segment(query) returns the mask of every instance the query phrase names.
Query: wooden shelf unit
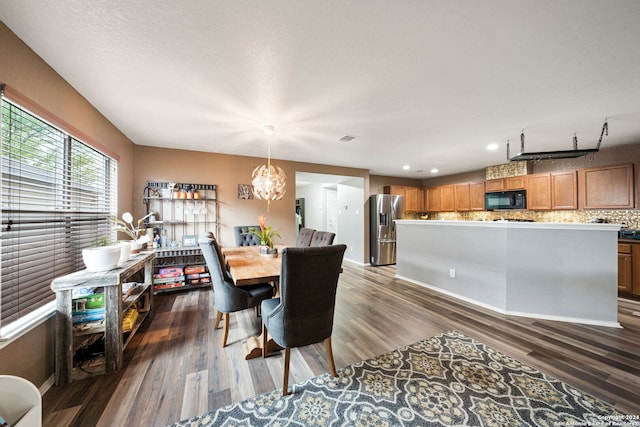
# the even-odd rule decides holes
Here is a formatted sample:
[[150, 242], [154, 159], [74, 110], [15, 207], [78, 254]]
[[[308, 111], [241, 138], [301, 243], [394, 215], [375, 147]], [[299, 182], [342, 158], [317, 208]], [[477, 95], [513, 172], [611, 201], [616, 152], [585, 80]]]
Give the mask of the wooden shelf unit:
[[[119, 267], [103, 272], [90, 272], [82, 270], [52, 280], [51, 288], [56, 294], [56, 338], [57, 342], [55, 360], [56, 367], [55, 384], [67, 384], [75, 380], [95, 375], [117, 372], [122, 368], [124, 350], [144, 320], [152, 315], [153, 307], [152, 281], [154, 253], [149, 250], [136, 255]], [[95, 322], [79, 323], [88, 327], [85, 331], [73, 324], [73, 291], [82, 288], [104, 288], [105, 316], [101, 326], [90, 328]], [[74, 354], [87, 338], [104, 339], [104, 356], [94, 358], [83, 363], [74, 359]], [[123, 332], [123, 315], [127, 309], [136, 306], [140, 301], [144, 302], [143, 307], [138, 308], [139, 314], [131, 331]], [[137, 293], [123, 297], [122, 285], [126, 283], [135, 275], [143, 272], [144, 281], [136, 286]]]
[[[147, 213], [156, 212], [154, 218], [149, 220], [146, 225], [167, 238], [166, 245], [153, 249], [157, 256], [154, 265], [154, 292], [166, 292], [211, 286], [210, 281], [204, 284], [202, 280], [189, 279], [186, 274], [175, 277], [160, 277], [161, 269], [169, 267], [184, 268], [195, 266], [205, 266], [206, 274], [206, 264], [197, 242], [197, 238], [204, 233], [213, 232], [218, 237], [219, 231], [219, 217], [217, 195], [217, 186], [213, 184], [175, 183], [152, 181], [146, 181], [143, 202], [145, 203]], [[175, 189], [192, 189], [193, 192], [182, 197], [176, 197]], [[189, 246], [184, 245], [184, 236], [191, 236], [195, 243]]]
[[[211, 287], [209, 272], [206, 266], [206, 262], [199, 247], [185, 247], [183, 248], [163, 248], [154, 250], [156, 257], [154, 263], [154, 292], [158, 293], [189, 289]], [[190, 266], [203, 266], [206, 276], [200, 275], [198, 283], [193, 283], [196, 279], [190, 279], [187, 274], [183, 274], [179, 284], [169, 287], [162, 287], [162, 279], [155, 278], [161, 268], [169, 268], [173, 267], [186, 268]], [[200, 280], [206, 277], [208, 281]], [[166, 280], [165, 283], [169, 283], [172, 281]]]

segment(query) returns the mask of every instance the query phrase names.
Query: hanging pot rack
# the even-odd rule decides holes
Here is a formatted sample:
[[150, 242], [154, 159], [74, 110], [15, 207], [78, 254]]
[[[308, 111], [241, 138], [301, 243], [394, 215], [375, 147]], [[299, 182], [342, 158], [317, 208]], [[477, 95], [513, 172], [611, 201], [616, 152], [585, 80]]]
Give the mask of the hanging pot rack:
[[600, 137], [595, 148], [587, 149], [579, 149], [578, 146], [577, 135], [574, 133], [573, 140], [573, 150], [561, 150], [541, 152], [524, 152], [525, 140], [524, 129], [520, 135], [521, 143], [520, 152], [514, 156], [510, 158], [510, 151], [509, 142], [507, 142], [507, 159], [510, 161], [523, 161], [530, 160], [534, 161], [554, 159], [562, 159], [583, 157], [598, 152], [604, 136], [608, 134], [608, 123], [607, 119], [603, 124]]

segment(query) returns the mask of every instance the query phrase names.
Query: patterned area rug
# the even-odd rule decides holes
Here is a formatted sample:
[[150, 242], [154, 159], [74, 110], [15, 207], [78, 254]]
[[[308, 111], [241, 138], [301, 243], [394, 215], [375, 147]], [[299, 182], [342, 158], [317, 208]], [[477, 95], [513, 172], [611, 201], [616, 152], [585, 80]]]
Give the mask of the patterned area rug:
[[194, 427], [207, 426], [449, 426], [571, 426], [640, 425], [636, 417], [624, 415], [613, 407], [457, 332], [449, 332], [341, 369], [336, 379], [326, 374], [293, 386], [293, 395], [281, 397], [281, 390], [276, 390], [173, 425]]

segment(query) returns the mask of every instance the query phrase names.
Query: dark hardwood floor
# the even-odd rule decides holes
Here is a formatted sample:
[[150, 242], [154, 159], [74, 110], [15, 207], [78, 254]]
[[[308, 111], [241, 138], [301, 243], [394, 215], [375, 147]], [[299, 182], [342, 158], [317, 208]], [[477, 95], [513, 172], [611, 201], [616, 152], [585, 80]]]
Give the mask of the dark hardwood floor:
[[[457, 330], [540, 370], [612, 404], [627, 414], [640, 414], [640, 303], [621, 299], [619, 306], [619, 320], [624, 328], [609, 328], [505, 316], [394, 278], [395, 267], [361, 267], [345, 262], [339, 285], [333, 340], [335, 360], [338, 368], [449, 330]], [[232, 315], [227, 348], [220, 348], [222, 329], [214, 331], [211, 289], [156, 295], [154, 317], [143, 326], [125, 352], [125, 369], [118, 373], [75, 382], [66, 386], [54, 386], [44, 395], [44, 426], [111, 426], [130, 425], [161, 426], [281, 387], [283, 368], [282, 355], [244, 361], [241, 344], [247, 337], [259, 333], [260, 320], [252, 309]], [[291, 385], [328, 371], [323, 345], [291, 350]]]

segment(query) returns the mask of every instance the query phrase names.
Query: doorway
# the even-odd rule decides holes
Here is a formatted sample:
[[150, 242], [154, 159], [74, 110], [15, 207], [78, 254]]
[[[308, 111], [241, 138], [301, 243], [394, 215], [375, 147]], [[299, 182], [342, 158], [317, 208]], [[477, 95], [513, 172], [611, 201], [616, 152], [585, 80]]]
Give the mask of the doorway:
[[296, 200], [304, 199], [304, 227], [313, 229], [332, 232], [336, 234], [334, 242], [347, 245], [347, 251], [344, 257], [364, 266], [365, 260], [365, 217], [364, 177], [358, 177], [312, 173], [304, 172], [296, 172], [295, 180]]
[[326, 188], [325, 191], [325, 222], [327, 231], [335, 233], [337, 239], [338, 225], [338, 206], [337, 191], [336, 189]]

